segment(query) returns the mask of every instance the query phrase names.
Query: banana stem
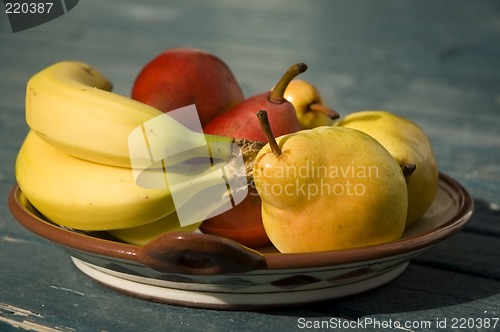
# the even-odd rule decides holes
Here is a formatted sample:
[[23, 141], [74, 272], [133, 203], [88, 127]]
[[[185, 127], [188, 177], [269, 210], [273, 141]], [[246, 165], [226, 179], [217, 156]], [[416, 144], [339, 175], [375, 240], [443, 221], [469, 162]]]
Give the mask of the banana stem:
[[281, 104], [285, 101], [284, 94], [287, 87], [291, 80], [300, 74], [307, 70], [307, 65], [304, 63], [298, 63], [291, 66], [285, 73], [281, 78], [276, 85], [272, 90], [269, 96], [269, 101], [276, 104]]
[[253, 163], [258, 153], [266, 143], [260, 142], [221, 136], [205, 134], [205, 138], [209, 149], [210, 156], [212, 159], [231, 160], [235, 158], [240, 154], [242, 155], [244, 162], [247, 179], [251, 180], [253, 176]]
[[312, 103], [314, 104], [310, 104], [308, 108], [311, 111], [321, 113], [326, 115], [331, 119], [336, 119], [340, 117], [340, 116], [335, 110], [331, 109], [324, 105], [317, 103]]
[[267, 113], [265, 110], [261, 110], [257, 112], [257, 116], [261, 126], [270, 146], [272, 152], [279, 156], [283, 153], [277, 142], [272, 132]]

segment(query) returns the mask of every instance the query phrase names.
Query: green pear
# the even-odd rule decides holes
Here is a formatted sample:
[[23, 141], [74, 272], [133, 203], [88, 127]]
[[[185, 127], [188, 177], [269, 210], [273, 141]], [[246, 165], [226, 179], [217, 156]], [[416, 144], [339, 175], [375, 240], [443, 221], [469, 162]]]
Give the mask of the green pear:
[[352, 248], [383, 243], [399, 239], [404, 231], [407, 209], [407, 197], [405, 179], [401, 168], [388, 151], [377, 141], [361, 131], [335, 126], [324, 126], [293, 133], [274, 138], [264, 111], [260, 111], [258, 115], [269, 143], [262, 148], [257, 155], [253, 168], [254, 183], [262, 201], [262, 219], [267, 234], [276, 248], [283, 253], [314, 252]]
[[436, 196], [439, 172], [434, 153], [429, 139], [419, 125], [407, 119], [386, 111], [378, 110], [368, 110], [349, 114], [335, 124], [335, 126], [357, 129], [373, 137], [386, 148], [402, 167], [409, 164], [416, 165], [413, 173], [406, 178], [408, 197], [408, 209], [406, 227], [410, 226], [420, 219], [428, 209]]

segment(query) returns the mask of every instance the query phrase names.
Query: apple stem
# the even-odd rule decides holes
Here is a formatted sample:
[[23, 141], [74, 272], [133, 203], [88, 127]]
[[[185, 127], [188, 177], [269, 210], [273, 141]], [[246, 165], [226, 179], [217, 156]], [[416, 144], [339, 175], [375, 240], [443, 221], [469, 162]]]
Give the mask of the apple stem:
[[309, 110], [312, 111], [325, 114], [326, 115], [331, 119], [336, 119], [340, 117], [340, 116], [336, 111], [325, 106], [321, 104], [317, 103], [314, 103], [309, 105]]
[[261, 110], [257, 112], [257, 117], [259, 121], [263, 131], [267, 139], [270, 146], [271, 150], [275, 155], [279, 156], [283, 153], [277, 142], [272, 132], [272, 131], [266, 110]]
[[276, 104], [281, 104], [286, 101], [284, 95], [285, 91], [291, 80], [292, 80], [297, 76], [307, 70], [307, 65], [304, 63], [298, 63], [293, 65], [288, 69], [275, 86], [272, 90], [269, 96], [269, 101]]

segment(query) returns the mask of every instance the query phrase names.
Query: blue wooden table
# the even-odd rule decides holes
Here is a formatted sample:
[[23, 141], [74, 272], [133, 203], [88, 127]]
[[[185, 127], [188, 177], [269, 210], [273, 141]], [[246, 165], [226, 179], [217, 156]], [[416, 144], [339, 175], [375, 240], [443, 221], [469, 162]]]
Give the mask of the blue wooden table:
[[[472, 322], [472, 331], [489, 320], [500, 331], [500, 126], [500, 1], [482, 1], [329, 1], [325, 0], [253, 1], [180, 1], [84, 0], [63, 16], [34, 28], [13, 34], [4, 12], [0, 13], [0, 266], [0, 331], [26, 330], [41, 331], [283, 331], [312, 330], [318, 323], [350, 320], [361, 323], [354, 330], [414, 331], [452, 329], [452, 322]], [[474, 215], [466, 229], [418, 258], [397, 279], [378, 289], [349, 298], [304, 306], [266, 311], [219, 311], [170, 306], [129, 297], [98, 285], [75, 268], [66, 252], [29, 232], [15, 221], [7, 208], [7, 196], [15, 182], [14, 169], [16, 154], [28, 129], [24, 116], [25, 83], [32, 74], [57, 61], [70, 59], [87, 62], [102, 71], [113, 81], [116, 92], [128, 95], [135, 76], [145, 62], [165, 49], [178, 46], [198, 47], [210, 51], [224, 59], [233, 70], [247, 96], [267, 90], [290, 64], [301, 61], [310, 65], [303, 77], [315, 83], [329, 105], [344, 114], [364, 109], [387, 109], [409, 118], [420, 124], [431, 138], [441, 171], [456, 179], [471, 192], [476, 208]], [[391, 322], [409, 322], [408, 329], [396, 328]]]

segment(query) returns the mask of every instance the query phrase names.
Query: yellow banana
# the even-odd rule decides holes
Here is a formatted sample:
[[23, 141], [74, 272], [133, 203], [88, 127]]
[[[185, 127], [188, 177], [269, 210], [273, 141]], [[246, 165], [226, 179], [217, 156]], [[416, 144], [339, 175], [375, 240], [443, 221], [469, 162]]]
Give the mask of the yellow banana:
[[[183, 226], [224, 210], [239, 202], [246, 191], [246, 177], [251, 175], [253, 159], [264, 144], [214, 135], [204, 135], [191, 120], [193, 114], [183, 110], [176, 110], [167, 114], [147, 105], [111, 92], [112, 84], [100, 73], [88, 65], [80, 62], [63, 61], [48, 67], [33, 76], [28, 82], [26, 96], [26, 119], [31, 130], [19, 154], [16, 169], [18, 183], [32, 204], [49, 219], [61, 225], [82, 230], [106, 230], [137, 227], [165, 217], [177, 208], [177, 215], [182, 216]], [[206, 204], [193, 209], [193, 203], [198, 201]], [[200, 158], [209, 158], [210, 162], [195, 163]]]
[[175, 209], [169, 189], [148, 189], [138, 186], [134, 180], [131, 169], [100, 164], [73, 157], [64, 153], [47, 143], [30, 130], [19, 152], [16, 163], [16, 178], [21, 189], [28, 199], [45, 217], [58, 224], [68, 227], [83, 230], [104, 230], [134, 227], [152, 222], [172, 213]]
[[163, 233], [176, 231], [193, 232], [198, 228], [201, 222], [182, 227], [179, 222], [178, 215], [174, 212], [168, 215], [148, 224], [131, 228], [113, 230], [107, 231], [113, 236], [122, 241], [136, 245], [142, 246], [155, 239]]
[[[147, 188], [138, 185], [134, 178], [132, 169], [101, 164], [74, 157], [67, 154], [47, 143], [30, 130], [19, 152], [16, 164], [16, 179], [27, 198], [42, 214], [55, 223], [68, 227], [83, 230], [110, 230], [135, 227], [150, 223], [174, 212], [176, 216], [180, 213], [183, 219], [182, 227], [198, 223], [214, 213], [220, 213], [221, 209], [226, 210], [238, 203], [238, 199], [246, 187], [246, 180], [242, 183], [240, 175], [232, 173], [234, 166], [230, 163], [219, 161], [214, 163], [184, 164], [168, 169], [173, 171], [171, 175], [166, 174], [166, 169], [159, 169], [163, 189]], [[167, 229], [171, 226], [148, 227], [150, 235], [153, 230]], [[176, 181], [169, 184], [168, 178]]]
[[[176, 146], [193, 146], [192, 142], [207, 141], [210, 157], [227, 160], [234, 156], [235, 148], [241, 146], [241, 142], [227, 137], [207, 135], [188, 129], [179, 122], [169, 117], [164, 117], [160, 125], [154, 128], [155, 132], [144, 130], [144, 123], [163, 114], [161, 111], [132, 99], [111, 92], [112, 84], [99, 72], [85, 63], [70, 61], [64, 61], [53, 64], [31, 77], [27, 84], [26, 101], [26, 119], [29, 127], [43, 139], [52, 145], [73, 156], [88, 160], [113, 166], [132, 167], [130, 159], [128, 140], [131, 133], [138, 128], [142, 128], [145, 136], [161, 133], [163, 140], [157, 140], [157, 144], [147, 157], [154, 156], [164, 156], [166, 151]], [[200, 150], [195, 150], [179, 155], [180, 160], [170, 159], [171, 164], [189, 158], [200, 157], [195, 153], [206, 152], [206, 146], [202, 146]], [[138, 165], [151, 165], [151, 159], [141, 160], [142, 155], [132, 157]]]

